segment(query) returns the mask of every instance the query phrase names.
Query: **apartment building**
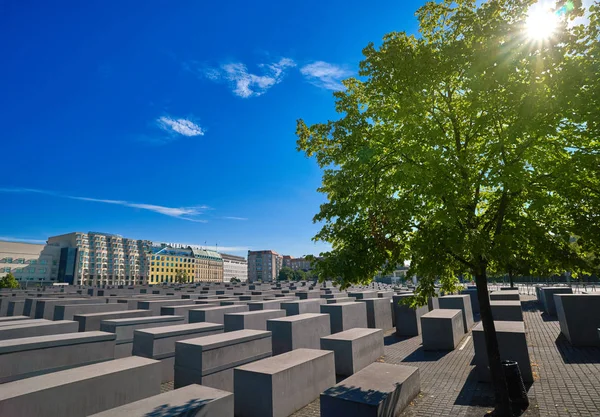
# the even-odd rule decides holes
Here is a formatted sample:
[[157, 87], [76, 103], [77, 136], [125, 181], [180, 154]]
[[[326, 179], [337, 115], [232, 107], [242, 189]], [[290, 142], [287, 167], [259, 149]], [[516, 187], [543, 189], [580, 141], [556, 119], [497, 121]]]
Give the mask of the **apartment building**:
[[296, 271], [297, 270], [308, 271], [313, 269], [312, 266], [311, 261], [308, 260], [304, 258], [292, 258], [291, 261], [291, 268]]
[[292, 268], [292, 260], [294, 259], [292, 256], [288, 255], [283, 255], [282, 258], [282, 267], [285, 267]]
[[149, 258], [150, 267], [148, 284], [170, 283], [177, 282], [178, 274], [182, 274], [186, 282], [192, 282], [195, 280], [196, 262], [193, 251], [189, 248], [174, 248], [164, 244], [160, 245], [154, 245], [150, 248], [151, 254]]
[[248, 281], [252, 282], [260, 280], [264, 282], [276, 281], [283, 262], [283, 257], [276, 252], [271, 250], [262, 250], [260, 251], [248, 251]]
[[214, 251], [192, 246], [190, 247], [193, 252], [196, 261], [195, 266], [195, 282], [224, 282], [224, 261], [220, 254]]
[[0, 241], [0, 278], [11, 272], [19, 282], [25, 285], [42, 284], [50, 284], [54, 282], [58, 282], [58, 267], [60, 252], [59, 247], [40, 244], [35, 244], [15, 242]]
[[233, 277], [241, 281], [248, 281], [248, 265], [247, 261], [244, 257], [221, 253], [221, 256], [223, 260], [223, 282], [230, 282]]
[[90, 285], [140, 285], [148, 282], [149, 263], [151, 254], [152, 242], [147, 240], [129, 239], [118, 235], [98, 232], [74, 232], [48, 238], [48, 244], [60, 247], [60, 257], [58, 275], [58, 281], [71, 284]]

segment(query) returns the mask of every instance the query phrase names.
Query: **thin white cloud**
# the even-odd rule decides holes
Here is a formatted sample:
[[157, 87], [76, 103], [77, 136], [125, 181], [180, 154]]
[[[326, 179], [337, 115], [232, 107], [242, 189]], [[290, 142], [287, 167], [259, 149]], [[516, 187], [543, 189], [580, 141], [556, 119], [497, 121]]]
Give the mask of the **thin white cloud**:
[[14, 237], [0, 236], [0, 241], [13, 242], [22, 243], [41, 244], [45, 244], [46, 240], [39, 239], [21, 238]]
[[181, 118], [177, 119], [172, 118], [167, 116], [163, 116], [156, 120], [160, 128], [168, 132], [174, 132], [181, 135], [189, 137], [198, 136], [203, 136], [205, 133], [203, 129], [198, 125], [190, 120]]
[[193, 222], [206, 223], [208, 220], [197, 218], [210, 208], [205, 205], [188, 207], [170, 207], [141, 203], [135, 203], [121, 200], [101, 199], [60, 194], [53, 191], [41, 190], [22, 188], [0, 188], [0, 192], [9, 193], [32, 193], [45, 194], [67, 199], [116, 205], [150, 211], [171, 217]]
[[287, 69], [297, 66], [295, 62], [288, 58], [282, 58], [277, 62], [257, 65], [264, 71], [262, 75], [253, 74], [249, 72], [245, 64], [241, 63], [231, 63], [222, 65], [218, 68], [204, 68], [200, 71], [203, 76], [212, 81], [224, 81], [230, 84], [233, 93], [239, 97], [246, 98], [259, 96], [263, 94], [275, 85], [281, 82]]
[[300, 70], [301, 74], [312, 84], [320, 88], [338, 91], [344, 90], [345, 88], [341, 82], [341, 80], [348, 77], [354, 73], [340, 66], [322, 61], [317, 61], [304, 66]]
[[242, 221], [246, 221], [249, 219], [244, 217], [228, 216], [223, 216], [222, 219], [233, 220]]

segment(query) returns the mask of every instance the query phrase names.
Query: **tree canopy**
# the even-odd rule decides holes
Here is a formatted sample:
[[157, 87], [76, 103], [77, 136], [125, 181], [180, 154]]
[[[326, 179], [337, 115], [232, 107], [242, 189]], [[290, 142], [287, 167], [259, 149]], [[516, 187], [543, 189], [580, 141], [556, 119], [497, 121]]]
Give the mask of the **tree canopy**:
[[180, 269], [176, 272], [175, 282], [182, 284], [187, 283], [189, 279], [189, 276], [186, 270]]
[[569, 20], [581, 13], [577, 9], [563, 18], [552, 39], [542, 43], [528, 38], [524, 26], [528, 8], [534, 1], [504, 0], [484, 3], [478, 7], [472, 0], [448, 1], [428, 3], [417, 11], [421, 36], [394, 32], [385, 36], [380, 47], [370, 44], [363, 51], [365, 58], [360, 65], [360, 79], [352, 78], [344, 81], [347, 90], [335, 93], [337, 112], [344, 115], [338, 120], [310, 125], [297, 121], [298, 148], [317, 159], [324, 172], [321, 190], [329, 198], [314, 219], [325, 224], [315, 239], [331, 242], [333, 248], [318, 266], [323, 275], [338, 279], [343, 286], [369, 280], [385, 265], [394, 265], [410, 259], [412, 273], [422, 278], [422, 290], [429, 295], [433, 287], [426, 281], [439, 277], [447, 292], [453, 290], [456, 274], [507, 270], [515, 258], [532, 273], [545, 274], [566, 270], [590, 273], [594, 268], [573, 244], [576, 238], [587, 251], [597, 252], [599, 235], [599, 134], [598, 6], [592, 6], [590, 26], [570, 26]]
[[7, 288], [11, 289], [18, 288], [20, 287], [19, 283], [16, 279], [13, 274], [9, 272], [8, 274], [1, 278], [0, 279], [0, 288]]

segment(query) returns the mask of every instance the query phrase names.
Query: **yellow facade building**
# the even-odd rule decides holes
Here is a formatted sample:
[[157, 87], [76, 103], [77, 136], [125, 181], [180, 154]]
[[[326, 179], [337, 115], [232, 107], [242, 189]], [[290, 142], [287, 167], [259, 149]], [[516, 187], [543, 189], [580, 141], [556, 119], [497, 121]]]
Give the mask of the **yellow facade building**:
[[220, 255], [216, 252], [208, 250], [190, 247], [184, 248], [175, 248], [165, 245], [153, 246], [148, 257], [149, 271], [148, 275], [149, 279], [148, 284], [173, 283], [178, 282], [177, 277], [180, 275], [184, 277], [186, 282], [223, 282], [223, 261]]

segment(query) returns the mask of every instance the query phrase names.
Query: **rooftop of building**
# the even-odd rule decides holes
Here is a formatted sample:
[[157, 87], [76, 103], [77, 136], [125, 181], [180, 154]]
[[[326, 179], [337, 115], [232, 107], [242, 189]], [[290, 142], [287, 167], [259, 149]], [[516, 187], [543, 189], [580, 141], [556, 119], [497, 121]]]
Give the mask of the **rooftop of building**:
[[220, 253], [221, 257], [224, 259], [240, 261], [242, 261], [246, 262], [246, 258], [242, 256], [233, 255], [224, 253]]

